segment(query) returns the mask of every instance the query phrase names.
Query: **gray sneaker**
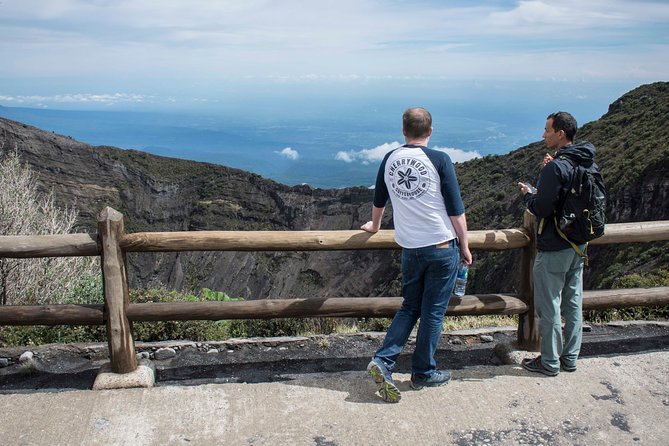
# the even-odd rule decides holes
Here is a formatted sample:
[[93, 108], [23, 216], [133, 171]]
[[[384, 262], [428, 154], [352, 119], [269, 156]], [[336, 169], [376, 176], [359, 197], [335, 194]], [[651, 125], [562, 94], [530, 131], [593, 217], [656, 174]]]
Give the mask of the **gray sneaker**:
[[382, 361], [377, 358], [373, 358], [370, 362], [367, 368], [368, 373], [372, 376], [377, 388], [377, 393], [385, 402], [395, 403], [399, 402], [401, 398], [400, 392], [393, 380], [390, 372]]
[[447, 384], [451, 379], [451, 375], [449, 371], [436, 370], [433, 374], [426, 378], [420, 378], [416, 375], [412, 373], [411, 380], [411, 387], [416, 390], [420, 390], [424, 387], [436, 387], [441, 386]]
[[572, 364], [568, 363], [562, 358], [560, 358], [560, 369], [566, 372], [574, 372], [577, 370], [576, 363]]
[[544, 367], [541, 361], [541, 356], [539, 356], [532, 358], [523, 359], [521, 363], [522, 367], [531, 372], [541, 373], [542, 374], [553, 377], [559, 375], [559, 370], [551, 370]]

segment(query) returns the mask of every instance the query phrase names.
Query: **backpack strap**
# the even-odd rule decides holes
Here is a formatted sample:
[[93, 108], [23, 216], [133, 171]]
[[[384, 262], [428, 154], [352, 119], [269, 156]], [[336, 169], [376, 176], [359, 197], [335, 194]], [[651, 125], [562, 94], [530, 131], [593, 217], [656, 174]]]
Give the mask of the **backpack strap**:
[[587, 253], [588, 242], [587, 241], [583, 250], [566, 236], [560, 229], [556, 216], [554, 216], [555, 227], [558, 233], [563, 239], [567, 241], [577, 254], [584, 259], [585, 266], [589, 266], [589, 259]]
[[[585, 266], [589, 266], [589, 259], [587, 253], [588, 244], [586, 242], [584, 250], [582, 250], [561, 231], [557, 218], [556, 212], [553, 217], [554, 220], [555, 228], [559, 235], [566, 241], [567, 241], [577, 254], [584, 259]], [[576, 161], [565, 155], [561, 155], [558, 159], [567, 161], [573, 168], [570, 182], [565, 194], [560, 201], [558, 208], [559, 210], [563, 207], [569, 193], [574, 183], [579, 165]]]

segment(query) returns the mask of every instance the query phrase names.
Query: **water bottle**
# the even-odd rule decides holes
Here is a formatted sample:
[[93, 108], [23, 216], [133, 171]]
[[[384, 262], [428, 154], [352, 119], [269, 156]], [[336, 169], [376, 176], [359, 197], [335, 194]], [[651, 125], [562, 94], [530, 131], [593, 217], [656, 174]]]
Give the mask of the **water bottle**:
[[453, 290], [453, 295], [459, 297], [463, 296], [465, 294], [465, 290], [467, 281], [468, 273], [468, 265], [461, 261], [457, 271], [454, 289]]

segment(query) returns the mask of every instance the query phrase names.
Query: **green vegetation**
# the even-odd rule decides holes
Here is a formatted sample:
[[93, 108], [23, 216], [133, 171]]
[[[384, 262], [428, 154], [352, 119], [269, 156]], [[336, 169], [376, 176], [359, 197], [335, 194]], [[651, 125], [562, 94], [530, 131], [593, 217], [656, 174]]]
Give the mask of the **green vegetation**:
[[[636, 307], [590, 311], [584, 313], [584, 318], [589, 321], [596, 323], [610, 322], [616, 320], [665, 320], [669, 319], [669, 307], [663, 307]], [[636, 288], [664, 287], [669, 286], [669, 270], [662, 268], [648, 273], [635, 273], [616, 277], [613, 281], [611, 288], [615, 289]]]
[[[133, 335], [137, 341], [154, 341], [187, 339], [195, 341], [202, 341], [216, 339], [227, 339], [240, 331], [236, 326], [237, 321], [164, 321], [160, 322], [142, 322], [133, 324]], [[99, 342], [106, 341], [106, 330], [104, 326], [16, 326], [0, 326], [0, 346], [27, 345], [37, 345], [51, 343]], [[162, 302], [229, 301], [236, 301], [241, 299], [231, 298], [226, 293], [210, 290], [205, 288], [197, 295], [168, 290], [164, 286], [145, 290], [131, 290], [130, 299], [132, 303]], [[61, 302], [71, 304], [102, 304], [104, 300], [101, 279], [86, 278]]]
[[[278, 318], [265, 320], [172, 321], [138, 322], [133, 324], [133, 336], [136, 341], [146, 341], [189, 340], [199, 342], [245, 337], [304, 336], [321, 334], [354, 333], [373, 331], [386, 331], [391, 323], [389, 318]], [[0, 347], [56, 343], [107, 342], [105, 326], [2, 326], [0, 330]], [[243, 299], [229, 297], [226, 293], [203, 288], [198, 295], [168, 289], [161, 287], [143, 290], [131, 290], [130, 299], [132, 303], [166, 302], [236, 301]], [[669, 319], [669, 309], [665, 307], [637, 307], [632, 308], [591, 311], [585, 313], [585, 320], [595, 323], [607, 322], [612, 320]], [[448, 331], [461, 329], [497, 326], [517, 326], [517, 316], [506, 316], [484, 315], [471, 316], [445, 317], [444, 330]], [[103, 300], [101, 282], [87, 277], [62, 302], [75, 304], [92, 303], [102, 304]], [[619, 277], [615, 284], [619, 288], [669, 286], [669, 270], [662, 270], [658, 273], [635, 274]]]
[[[333, 318], [282, 318], [265, 320], [177, 321], [139, 322], [133, 324], [133, 336], [136, 341], [192, 340], [198, 342], [244, 337], [303, 336], [307, 335], [386, 330], [389, 324], [389, 319], [351, 319], [343, 321]], [[27, 345], [39, 345], [51, 343], [103, 342], [107, 341], [105, 326], [0, 326], [0, 347]], [[229, 297], [226, 293], [203, 288], [199, 294], [169, 290], [161, 286], [152, 289], [130, 291], [130, 302], [135, 303], [167, 302], [230, 301], [238, 301], [243, 299]], [[103, 304], [102, 284], [100, 279], [88, 277], [82, 279], [78, 285], [61, 300], [65, 304]]]
[[123, 150], [112, 147], [99, 147], [103, 157], [112, 160], [117, 161], [125, 166], [130, 166], [147, 178], [159, 178], [163, 181], [171, 181], [178, 183], [194, 177], [203, 176], [208, 177], [212, 176], [212, 165], [193, 161], [181, 160], [177, 162], [172, 158], [158, 156], [134, 150]]
[[659, 169], [666, 170], [666, 161], [669, 154], [669, 129], [664, 123], [669, 115], [669, 83], [659, 82], [640, 87], [624, 95], [610, 106], [609, 111], [599, 120], [584, 126], [579, 132], [579, 137], [594, 142], [598, 150], [597, 160], [605, 176], [607, 187], [614, 191], [639, 184], [645, 176], [651, 175]]
[[72, 343], [103, 342], [107, 342], [106, 330], [104, 326], [2, 326], [0, 329], [0, 347], [22, 346], [41, 345], [53, 343], [65, 344]]
[[[133, 323], [133, 337], [137, 341], [189, 340], [199, 342], [245, 337], [304, 336], [320, 334], [349, 333], [372, 331], [386, 331], [390, 324], [390, 318], [360, 318], [356, 319], [320, 318], [279, 318], [264, 320], [177, 321], [141, 322]], [[102, 342], [107, 341], [105, 326], [0, 326], [0, 347], [27, 345], [39, 345], [51, 343]], [[131, 303], [168, 302], [226, 301], [238, 301], [243, 299], [229, 297], [226, 293], [203, 288], [198, 295], [167, 289], [163, 286], [144, 290], [130, 290]], [[500, 316], [484, 316], [480, 317], [447, 317], [443, 328], [448, 330], [477, 327], [515, 324], [515, 318]], [[89, 278], [82, 281], [76, 289], [63, 303], [81, 304], [86, 303], [90, 304], [103, 302], [101, 281]]]
[[[176, 321], [138, 322], [133, 324], [133, 335], [137, 341], [191, 340], [199, 342], [209, 340], [219, 340], [229, 338], [234, 330], [234, 321], [204, 321], [194, 320], [192, 321]], [[130, 301], [134, 303], [165, 302], [227, 301], [238, 301], [243, 299], [229, 297], [226, 293], [203, 288], [198, 295], [170, 290], [162, 287], [143, 290], [130, 290]]]
[[[0, 235], [42, 235], [65, 234], [73, 232], [79, 214], [73, 207], [62, 209], [55, 205], [53, 192], [45, 193], [39, 190], [35, 174], [28, 166], [22, 164], [16, 149], [3, 152], [3, 147], [0, 143]], [[79, 287], [88, 280], [100, 276], [99, 258], [73, 257], [69, 258], [55, 257], [46, 258], [27, 259], [0, 258], [0, 305], [42, 305], [62, 302], [80, 293]]]

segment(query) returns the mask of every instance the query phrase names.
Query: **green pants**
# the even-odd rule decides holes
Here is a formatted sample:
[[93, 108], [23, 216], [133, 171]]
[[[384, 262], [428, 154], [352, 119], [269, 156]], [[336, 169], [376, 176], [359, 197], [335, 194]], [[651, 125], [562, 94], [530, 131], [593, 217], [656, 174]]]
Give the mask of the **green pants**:
[[[582, 335], [582, 286], [583, 260], [572, 248], [558, 251], [538, 251], [533, 269], [534, 285], [534, 305], [540, 319], [539, 326], [541, 339], [540, 344], [542, 363], [546, 369], [557, 371], [560, 367], [560, 359], [569, 366], [575, 366], [580, 350]], [[561, 326], [561, 315], [564, 319], [564, 343]]]

